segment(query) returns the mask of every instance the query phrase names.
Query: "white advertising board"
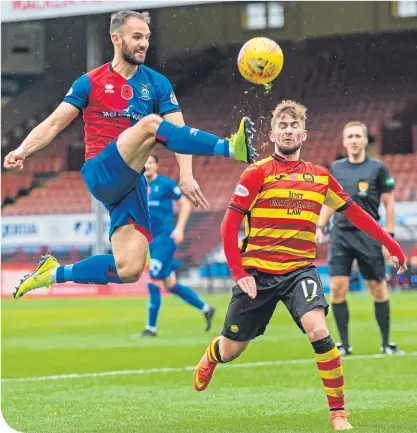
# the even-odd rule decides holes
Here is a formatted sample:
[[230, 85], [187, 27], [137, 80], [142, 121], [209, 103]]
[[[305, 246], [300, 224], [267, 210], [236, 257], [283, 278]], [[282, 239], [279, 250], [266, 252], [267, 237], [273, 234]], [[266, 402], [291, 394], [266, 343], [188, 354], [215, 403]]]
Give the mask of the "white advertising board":
[[[46, 245], [50, 246], [57, 245], [91, 245], [95, 243], [95, 219], [94, 214], [68, 214], [66, 215], [46, 215], [18, 216], [2, 217], [1, 223], [2, 227], [2, 246], [25, 246]], [[103, 240], [108, 245], [109, 220], [109, 216], [105, 214], [103, 224]]]

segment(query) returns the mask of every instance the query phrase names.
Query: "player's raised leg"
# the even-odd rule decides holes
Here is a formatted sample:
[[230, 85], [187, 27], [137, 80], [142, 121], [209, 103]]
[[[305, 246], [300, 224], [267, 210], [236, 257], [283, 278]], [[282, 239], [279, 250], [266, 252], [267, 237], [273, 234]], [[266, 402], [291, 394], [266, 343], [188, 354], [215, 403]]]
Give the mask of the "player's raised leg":
[[257, 153], [252, 144], [253, 135], [254, 135], [253, 123], [248, 117], [244, 117], [240, 122], [238, 130], [227, 139], [223, 139], [215, 135], [193, 128], [187, 126], [179, 127], [165, 120], [161, 123], [156, 132], [156, 141], [173, 151], [178, 153], [213, 156], [216, 155], [230, 157], [242, 162], [249, 163], [253, 163], [257, 157]]
[[156, 115], [147, 115], [136, 124], [122, 133], [117, 140], [117, 146], [124, 161], [135, 171], [140, 172], [151, 154], [157, 142], [176, 153], [213, 156], [218, 155], [234, 158], [239, 161], [250, 163], [255, 161], [257, 154], [252, 145], [252, 141], [254, 132], [252, 123], [249, 118], [243, 118], [240, 123], [238, 131], [228, 139], [222, 139], [217, 136], [186, 126], [177, 126]]
[[344, 381], [343, 370], [339, 353], [332, 339], [329, 334], [325, 320], [325, 309], [322, 307], [318, 307], [304, 314], [301, 319], [301, 324], [305, 331], [311, 343], [316, 355], [316, 361], [326, 394], [330, 411], [330, 417], [332, 425], [335, 430], [348, 430], [353, 428], [348, 421], [346, 413], [344, 409]]

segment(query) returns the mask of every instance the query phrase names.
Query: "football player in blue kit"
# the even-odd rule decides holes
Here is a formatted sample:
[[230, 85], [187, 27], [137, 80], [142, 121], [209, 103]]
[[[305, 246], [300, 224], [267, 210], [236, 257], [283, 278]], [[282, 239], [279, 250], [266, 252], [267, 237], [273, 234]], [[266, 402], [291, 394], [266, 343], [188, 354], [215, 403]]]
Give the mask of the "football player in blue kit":
[[[185, 302], [203, 312], [206, 322], [206, 331], [210, 330], [215, 309], [203, 301], [194, 290], [178, 282], [175, 271], [181, 263], [173, 258], [178, 245], [184, 240], [184, 230], [191, 211], [191, 204], [182, 193], [178, 185], [171, 179], [158, 173], [158, 159], [157, 155], [151, 155], [145, 165], [145, 175], [148, 181], [148, 202], [153, 240], [150, 244], [150, 277], [152, 281], [148, 283], [150, 297], [148, 311], [148, 321], [141, 337], [155, 337], [156, 333], [158, 316], [161, 304], [161, 285], [169, 292], [179, 297]], [[177, 222], [174, 226], [174, 200], [178, 203], [179, 209]]]
[[18, 148], [6, 155], [3, 166], [7, 169], [22, 170], [26, 158], [51, 143], [58, 133], [65, 129], [82, 111], [85, 125], [86, 162], [80, 170], [89, 192], [106, 207], [110, 217], [109, 239], [112, 246], [112, 254], [95, 255], [76, 263], [62, 265], [50, 254], [43, 256], [34, 272], [23, 277], [14, 294], [16, 299], [33, 290], [69, 281], [82, 284], [132, 283], [139, 280], [145, 267], [149, 244], [152, 240], [147, 200], [147, 183], [143, 174], [146, 161], [158, 143], [176, 154], [180, 169], [180, 185], [184, 194], [194, 205], [205, 208], [208, 204], [193, 176], [191, 154], [230, 157], [242, 162], [253, 163], [257, 155], [252, 143], [254, 131], [252, 122], [246, 116], [241, 120], [238, 131], [227, 139], [184, 125], [182, 113], [171, 84], [167, 78], [144, 64], [150, 40], [150, 18], [148, 12], [120, 11], [111, 16], [110, 35], [114, 50], [113, 60], [83, 75], [75, 81], [62, 102], [56, 110], [33, 130]]

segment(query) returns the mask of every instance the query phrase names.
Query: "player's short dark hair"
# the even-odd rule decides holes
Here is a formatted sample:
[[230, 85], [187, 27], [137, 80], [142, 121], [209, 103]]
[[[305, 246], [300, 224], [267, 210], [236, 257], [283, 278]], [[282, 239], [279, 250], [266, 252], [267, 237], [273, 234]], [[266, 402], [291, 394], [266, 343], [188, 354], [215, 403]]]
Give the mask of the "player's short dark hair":
[[110, 34], [115, 33], [121, 26], [125, 24], [130, 17], [134, 17], [140, 19], [149, 25], [151, 21], [149, 12], [143, 11], [145, 12], [127, 11], [119, 11], [111, 15], [110, 30]]
[[155, 154], [151, 154], [150, 156], [154, 158], [155, 162], [158, 163], [159, 161], [159, 157]]

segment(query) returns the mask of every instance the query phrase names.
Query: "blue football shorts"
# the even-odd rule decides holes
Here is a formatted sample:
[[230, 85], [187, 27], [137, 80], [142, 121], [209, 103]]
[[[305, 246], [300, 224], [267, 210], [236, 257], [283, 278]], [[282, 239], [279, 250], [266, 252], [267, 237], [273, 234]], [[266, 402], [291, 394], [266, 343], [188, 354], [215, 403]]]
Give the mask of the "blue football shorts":
[[150, 245], [150, 255], [151, 259], [150, 264], [150, 278], [156, 280], [162, 280], [166, 278], [174, 271], [180, 267], [180, 260], [175, 260], [174, 256], [177, 246], [174, 241], [170, 236], [169, 232], [164, 234], [156, 235]]
[[144, 176], [144, 168], [140, 174], [128, 166], [121, 156], [114, 141], [111, 141], [104, 150], [94, 157], [86, 161], [82, 167], [81, 172], [88, 189], [93, 196], [102, 203], [108, 211], [110, 216], [110, 225], [109, 236], [110, 242], [115, 228], [129, 224], [134, 224], [136, 229], [139, 231], [150, 241], [152, 240], [147, 194], [147, 182]]

